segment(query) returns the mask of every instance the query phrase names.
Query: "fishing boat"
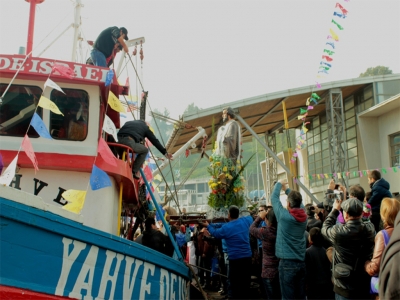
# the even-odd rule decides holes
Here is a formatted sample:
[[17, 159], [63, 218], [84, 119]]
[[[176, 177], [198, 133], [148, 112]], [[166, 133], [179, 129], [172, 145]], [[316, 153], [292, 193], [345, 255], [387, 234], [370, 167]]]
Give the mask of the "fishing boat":
[[[132, 175], [132, 165], [134, 154], [131, 149], [110, 138], [112, 134], [104, 131], [104, 122], [111, 122], [119, 129], [119, 113], [110, 108], [110, 92], [117, 99], [128, 92], [129, 86], [120, 86], [114, 73], [110, 78], [110, 69], [68, 61], [61, 61], [31, 56], [33, 40], [28, 39], [26, 55], [0, 55], [0, 152], [4, 167], [1, 177], [0, 198], [0, 299], [40, 299], [188, 299], [191, 276], [190, 268], [185, 264], [170, 231], [166, 232], [173, 243], [177, 260], [132, 241], [132, 234], [148, 214], [150, 205], [161, 214], [156, 198], [143, 171], [141, 179], [134, 179]], [[33, 29], [35, 5], [44, 0], [30, 0], [30, 33], [33, 37]], [[107, 174], [107, 185], [101, 177], [93, 177], [95, 169]], [[38, 105], [43, 100], [51, 100], [45, 105]]]

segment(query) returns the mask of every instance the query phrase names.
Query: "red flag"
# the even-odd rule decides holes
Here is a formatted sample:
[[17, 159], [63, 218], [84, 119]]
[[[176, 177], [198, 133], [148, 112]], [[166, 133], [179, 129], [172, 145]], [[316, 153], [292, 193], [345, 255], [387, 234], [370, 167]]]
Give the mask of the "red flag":
[[107, 144], [103, 138], [101, 137], [99, 141], [98, 148], [98, 152], [106, 162], [114, 166], [117, 166], [116, 162], [116, 158]]
[[38, 164], [33, 148], [28, 136], [26, 134], [22, 142], [22, 147], [24, 150], [26, 154], [32, 162], [35, 170], [35, 175], [37, 170], [38, 172]]
[[323, 54], [322, 59], [327, 59], [325, 60], [329, 62], [333, 60], [331, 57], [324, 55]]
[[343, 7], [340, 3], [336, 3], [336, 6], [334, 7], [339, 7], [339, 8], [342, 12], [345, 16], [346, 15], [348, 11], [344, 8]]
[[127, 77], [126, 81], [125, 86], [129, 86], [129, 77]]
[[69, 67], [58, 63], [54, 63], [52, 68], [52, 72], [57, 71], [62, 76], [63, 76], [67, 77], [71, 79], [75, 77], [75, 74], [73, 70]]
[[145, 176], [148, 182], [152, 181], [153, 178], [151, 170], [149, 166], [147, 165], [146, 165], [143, 170]]

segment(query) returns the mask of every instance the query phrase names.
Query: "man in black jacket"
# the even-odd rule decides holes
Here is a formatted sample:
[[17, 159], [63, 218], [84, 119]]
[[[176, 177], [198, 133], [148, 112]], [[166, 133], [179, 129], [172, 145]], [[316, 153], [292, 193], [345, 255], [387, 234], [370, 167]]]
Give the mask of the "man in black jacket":
[[169, 237], [165, 235], [156, 228], [154, 216], [149, 216], [145, 221], [145, 229], [142, 235], [142, 245], [151, 248], [164, 254], [169, 256], [173, 256], [173, 247]]
[[[363, 267], [366, 260], [372, 257], [374, 246], [375, 229], [372, 223], [362, 221], [363, 203], [351, 195], [358, 194], [351, 189], [363, 189], [360, 186], [350, 187], [350, 198], [344, 201], [336, 200], [333, 205], [333, 209], [324, 222], [322, 229], [322, 233], [324, 237], [330, 240], [334, 248], [333, 263], [334, 291], [338, 299], [369, 299], [369, 294], [370, 276], [365, 272]], [[348, 277], [341, 277], [335, 274], [339, 263], [349, 266], [353, 269]], [[342, 206], [345, 225], [337, 224], [337, 217]]]
[[137, 155], [134, 161], [133, 167], [132, 169], [134, 178], [138, 179], [140, 178], [140, 174], [139, 170], [143, 164], [146, 158], [148, 152], [148, 148], [144, 145], [145, 137], [164, 155], [169, 159], [172, 159], [172, 154], [167, 153], [167, 151], [161, 144], [149, 127], [144, 121], [141, 120], [127, 121], [118, 132], [118, 137], [119, 143], [126, 145], [132, 148]]
[[374, 225], [377, 233], [380, 229], [380, 220], [381, 222], [380, 213], [380, 208], [382, 200], [387, 197], [392, 199], [392, 195], [390, 191], [390, 184], [385, 179], [381, 177], [381, 173], [377, 170], [373, 170], [368, 176], [368, 181], [370, 185], [371, 189], [371, 195], [368, 201], [369, 204], [371, 205], [372, 213], [370, 220]]

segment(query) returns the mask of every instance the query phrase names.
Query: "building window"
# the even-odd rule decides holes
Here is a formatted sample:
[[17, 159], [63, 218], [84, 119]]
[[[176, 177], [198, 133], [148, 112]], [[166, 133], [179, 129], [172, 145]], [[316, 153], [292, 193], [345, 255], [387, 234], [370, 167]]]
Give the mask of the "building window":
[[89, 115], [88, 111], [89, 101], [89, 97], [87, 92], [83, 90], [69, 89], [64, 88], [63, 90], [65, 94], [57, 90], [53, 90], [51, 93], [50, 98], [57, 106], [64, 116], [50, 112], [50, 134], [56, 139], [82, 141], [86, 139], [88, 128], [88, 121]]
[[400, 164], [400, 132], [397, 132], [397, 133], [390, 136], [390, 149], [391, 165], [389, 166], [399, 166]]
[[[35, 130], [30, 124], [32, 117], [35, 112], [42, 118], [42, 108], [37, 106], [42, 93], [42, 89], [36, 86], [16, 85], [11, 85], [4, 97], [0, 106], [0, 136], [14, 136], [23, 137], [26, 133], [30, 137], [39, 137], [38, 133]], [[0, 95], [3, 95], [8, 86], [7, 84], [0, 84]]]
[[365, 88], [355, 93], [355, 106], [356, 104], [357, 113], [358, 113], [362, 112], [375, 105], [374, 104], [373, 90], [372, 83]]

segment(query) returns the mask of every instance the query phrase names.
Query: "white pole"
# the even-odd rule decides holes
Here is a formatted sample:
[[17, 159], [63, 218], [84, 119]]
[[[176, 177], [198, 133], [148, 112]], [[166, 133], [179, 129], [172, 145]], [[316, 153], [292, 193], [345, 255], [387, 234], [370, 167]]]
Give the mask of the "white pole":
[[[200, 138], [203, 138], [207, 136], [207, 135], [205, 132], [204, 128], [200, 127], [196, 127], [199, 131], [195, 136], [191, 138], [188, 142], [181, 147], [177, 152], [173, 154], [173, 158], [179, 157], [186, 149], [193, 148], [196, 146], [194, 142]], [[158, 174], [168, 165], [170, 161], [167, 158], [157, 169], [153, 171], [153, 177]]]
[[81, 19], [80, 14], [82, 5], [81, 0], [76, 0], [75, 13], [75, 17], [74, 22], [72, 25], [74, 29], [74, 33], [72, 51], [72, 62], [75, 62], [76, 60], [76, 56], [78, 39], [80, 32]]

